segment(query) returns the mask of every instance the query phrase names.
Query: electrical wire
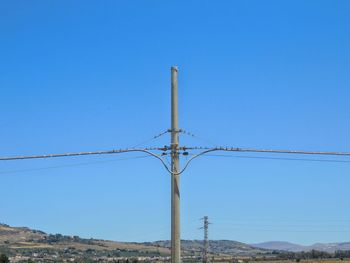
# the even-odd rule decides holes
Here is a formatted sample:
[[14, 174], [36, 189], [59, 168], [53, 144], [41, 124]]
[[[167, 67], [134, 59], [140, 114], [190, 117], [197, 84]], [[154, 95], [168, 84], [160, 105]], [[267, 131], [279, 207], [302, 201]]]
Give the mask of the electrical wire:
[[133, 148], [140, 147], [140, 146], [150, 142], [170, 132], [168, 131], [170, 130], [165, 130], [167, 131], [164, 131], [144, 141], [139, 143], [132, 147], [130, 148]]
[[166, 163], [161, 156], [158, 155], [150, 151], [159, 150], [164, 151], [168, 149], [169, 148], [146, 148], [144, 149], [126, 149], [110, 150], [106, 151], [84, 152], [73, 153], [55, 154], [41, 155], [25, 156], [3, 157], [0, 158], [0, 161], [12, 161], [17, 160], [34, 159], [55, 158], [63, 157], [82, 156], [89, 155], [110, 154], [117, 154], [131, 152], [141, 152], [146, 153], [158, 159], [169, 173], [173, 173], [172, 172], [169, 168]]
[[246, 148], [226, 147], [216, 147], [218, 148], [213, 148], [207, 151], [207, 152], [212, 151], [222, 151], [241, 152], [245, 152], [266, 153], [273, 153], [290, 154], [294, 154], [313, 155], [325, 155], [346, 156], [350, 156], [350, 152], [341, 152], [321, 151], [314, 151], [294, 150], [289, 150], [269, 149], [262, 149]]
[[278, 228], [285, 227], [294, 227], [292, 228], [299, 227], [322, 227], [339, 228], [341, 227], [346, 228], [350, 228], [350, 225], [333, 225], [325, 224], [327, 225], [319, 224], [259, 224], [241, 223], [233, 223], [231, 224], [235, 226], [250, 227], [274, 227]]
[[[251, 156], [235, 155], [215, 154], [208, 154], [203, 156], [212, 157], [220, 157], [233, 158], [252, 159], [274, 160], [278, 160], [295, 161], [318, 162], [322, 162], [337, 163], [350, 163], [350, 161], [346, 160], [341, 160], [321, 159], [316, 159], [296, 158], [290, 158], [276, 157], [256, 156]], [[192, 155], [194, 154], [189, 154]]]
[[84, 162], [72, 164], [66, 164], [62, 165], [52, 166], [37, 168], [22, 169], [18, 170], [4, 171], [0, 172], [0, 174], [8, 174], [19, 173], [37, 171], [44, 170], [61, 168], [70, 167], [74, 167], [90, 165], [96, 164], [113, 162], [120, 161], [135, 159], [139, 159], [151, 157], [150, 155], [144, 155], [142, 156], [130, 157], [117, 159], [101, 161], [88, 162]]
[[218, 145], [220, 144], [214, 143], [214, 142], [210, 140], [196, 135], [192, 133], [182, 129], [180, 129], [180, 133], [184, 134], [191, 137], [199, 140], [209, 144], [213, 146], [213, 147]]
[[257, 228], [246, 228], [231, 226], [219, 226], [215, 228], [234, 229], [243, 231], [247, 231], [266, 232], [270, 232], [297, 233], [337, 233], [350, 232], [350, 229], [336, 230], [321, 229], [317, 230], [313, 229], [311, 230], [297, 229], [293, 230], [283, 229], [277, 229]]
[[[182, 174], [193, 160], [199, 157], [215, 151], [238, 152], [245, 152], [268, 153], [291, 154], [320, 155], [348, 156], [350, 156], [350, 152], [339, 152], [311, 151], [289, 150], [281, 150], [259, 149], [244, 148], [228, 147], [218, 147], [214, 148], [202, 147], [179, 147], [175, 150], [178, 152], [180, 151], [195, 150], [205, 150], [201, 152], [192, 156], [185, 164], [182, 170], [178, 172], [173, 172], [166, 163], [161, 156], [150, 151], [156, 150], [165, 152], [170, 150], [173, 151], [172, 147], [164, 146], [166, 147], [160, 148], [128, 149], [121, 149], [104, 151], [86, 152], [55, 154], [42, 155], [24, 156], [4, 157], [0, 157], [0, 161], [22, 160], [27, 159], [51, 158], [62, 157], [66, 157], [88, 155], [111, 154], [123, 153], [130, 152], [143, 152], [148, 154], [158, 159], [169, 173], [176, 175]], [[261, 157], [264, 158], [270, 158], [268, 157]]]
[[15, 160], [36, 159], [53, 158], [64, 157], [80, 156], [95, 155], [101, 155], [114, 154], [130, 152], [144, 152], [152, 155], [153, 154], [149, 152], [155, 150], [162, 150], [158, 148], [152, 148], [136, 149], [132, 148], [134, 149], [118, 149], [102, 151], [82, 152], [64, 153], [60, 154], [56, 154], [36, 155], [22, 156], [4, 157], [0, 157], [0, 161], [11, 161]]

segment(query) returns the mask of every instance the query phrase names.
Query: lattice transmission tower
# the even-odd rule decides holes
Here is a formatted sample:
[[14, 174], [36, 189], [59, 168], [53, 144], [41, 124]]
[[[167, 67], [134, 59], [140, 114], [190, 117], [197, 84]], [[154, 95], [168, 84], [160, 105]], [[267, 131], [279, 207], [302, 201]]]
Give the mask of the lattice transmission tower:
[[202, 255], [202, 262], [205, 263], [209, 263], [209, 255], [208, 257], [209, 249], [209, 245], [208, 232], [209, 224], [208, 216], [205, 216], [202, 218], [203, 222], [203, 227], [199, 228], [204, 230], [203, 248]]

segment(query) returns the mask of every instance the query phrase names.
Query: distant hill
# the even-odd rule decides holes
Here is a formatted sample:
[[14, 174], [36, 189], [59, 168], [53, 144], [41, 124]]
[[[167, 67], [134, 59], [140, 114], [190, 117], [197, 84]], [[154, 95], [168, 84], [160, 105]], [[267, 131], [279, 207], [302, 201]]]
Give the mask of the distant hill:
[[350, 250], [350, 242], [344, 242], [342, 243], [319, 243], [313, 244], [313, 245], [308, 247], [308, 248], [317, 250], [322, 251], [329, 252], [333, 252], [339, 250]]
[[[146, 259], [169, 259], [170, 253], [170, 241], [166, 240], [160, 241], [139, 243], [133, 242], [120, 242], [97, 239], [88, 239], [77, 236], [67, 236], [59, 234], [48, 234], [42, 231], [30, 229], [26, 227], [12, 227], [5, 224], [0, 224], [0, 253], [5, 253], [11, 257], [16, 259], [16, 262], [26, 262], [29, 258], [33, 259], [37, 262], [54, 262], [73, 261], [76, 259], [86, 259], [103, 262], [128, 258], [135, 257]], [[350, 250], [350, 243], [337, 243], [323, 244], [319, 243], [309, 246], [304, 246], [286, 242], [276, 241], [257, 244], [247, 244], [235, 241], [227, 240], [210, 240], [210, 254], [219, 257], [231, 258], [232, 256], [253, 257], [273, 257], [277, 255], [272, 251], [288, 251], [292, 252], [309, 251], [313, 249], [322, 251], [331, 252], [338, 250]], [[182, 255], [186, 258], [200, 258], [203, 245], [203, 240], [182, 240]]]
[[77, 249], [86, 249], [119, 250], [158, 251], [165, 254], [170, 253], [169, 249], [146, 245], [139, 243], [123, 242], [119, 242], [96, 239], [87, 239], [76, 236], [67, 236], [59, 234], [48, 234], [42, 231], [30, 229], [26, 227], [11, 227], [4, 224], [0, 224], [0, 246], [6, 246], [10, 248], [57, 248], [57, 249], [69, 247], [73, 247]]
[[[209, 240], [210, 248], [210, 252], [216, 254], [236, 255], [247, 256], [251, 256], [259, 254], [267, 254], [272, 252], [267, 249], [254, 247], [250, 245], [243, 243], [235, 241], [227, 240]], [[182, 249], [189, 252], [201, 252], [203, 247], [203, 240], [182, 240], [181, 245]], [[145, 244], [149, 244], [155, 246], [159, 246], [169, 248], [171, 247], [170, 241], [166, 240], [167, 241], [159, 241], [144, 243]]]
[[350, 242], [340, 243], [317, 243], [309, 246], [305, 246], [282, 241], [270, 241], [272, 242], [267, 242], [256, 244], [251, 244], [251, 246], [270, 250], [278, 250], [294, 252], [309, 251], [313, 250], [323, 251], [327, 252], [332, 253], [338, 250], [350, 250]]
[[269, 241], [271, 242], [267, 242], [255, 244], [251, 244], [251, 246], [259, 248], [267, 249], [272, 250], [276, 250], [287, 251], [296, 252], [305, 251], [306, 247], [304, 246], [288, 242], [280, 241]]
[[[140, 243], [132, 242], [120, 242], [96, 239], [87, 239], [76, 236], [67, 236], [59, 234], [48, 234], [42, 231], [30, 229], [26, 227], [12, 227], [4, 224], [0, 224], [0, 253], [5, 253], [13, 257], [17, 256], [25, 260], [34, 257], [37, 262], [50, 262], [56, 258], [68, 260], [73, 260], [79, 258], [87, 258], [97, 260], [104, 260], [112, 258], [116, 259], [126, 257], [143, 257], [147, 258], [161, 257], [165, 258], [170, 256], [170, 241], [160, 241]], [[252, 256], [271, 253], [271, 251], [261, 248], [256, 248], [246, 244], [234, 241], [224, 240], [210, 241], [210, 254], [225, 256], [239, 255], [244, 256]], [[182, 252], [183, 256], [194, 257], [200, 257], [202, 252], [203, 241], [199, 240], [182, 240]]]
[[94, 260], [101, 260], [103, 261], [107, 258], [136, 257], [165, 257], [170, 255], [170, 249], [157, 246], [147, 245], [136, 243], [118, 242], [95, 239], [86, 239], [75, 236], [67, 236], [59, 234], [48, 234], [42, 231], [30, 229], [26, 227], [11, 227], [5, 224], [0, 224], [0, 253], [4, 253], [10, 256], [25, 260], [31, 258], [38, 262], [60, 262], [66, 260], [71, 261], [75, 259], [88, 258]]

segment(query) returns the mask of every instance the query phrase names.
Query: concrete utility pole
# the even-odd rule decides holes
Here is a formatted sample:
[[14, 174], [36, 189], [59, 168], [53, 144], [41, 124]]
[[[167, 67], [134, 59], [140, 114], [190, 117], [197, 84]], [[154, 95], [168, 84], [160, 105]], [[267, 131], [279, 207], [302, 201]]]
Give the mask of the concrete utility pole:
[[174, 65], [171, 69], [171, 173], [171, 238], [171, 263], [181, 263], [181, 255], [180, 232], [180, 175], [176, 173], [180, 172], [179, 159], [179, 138], [178, 115], [178, 80], [177, 82], [178, 68]]
[[203, 228], [202, 226], [200, 229], [204, 229], [204, 238], [203, 242], [204, 247], [203, 248], [203, 263], [209, 263], [208, 252], [209, 248], [208, 231], [209, 222], [208, 220], [208, 216], [204, 216], [203, 220], [204, 220]]
[[[129, 152], [142, 152], [158, 159], [171, 175], [171, 263], [181, 263], [180, 228], [180, 175], [186, 168], [192, 160], [207, 153], [216, 151], [235, 152], [245, 152], [287, 154], [321, 155], [340, 156], [350, 156], [350, 152], [303, 151], [299, 150], [261, 149], [229, 147], [216, 147], [212, 148], [206, 147], [191, 147], [179, 146], [179, 135], [180, 131], [178, 124], [178, 68], [174, 65], [171, 69], [171, 129], [164, 132], [154, 137], [154, 139], [168, 132], [171, 132], [171, 145], [162, 147], [138, 148], [115, 149], [102, 151], [78, 152], [38, 155], [0, 157], [0, 161], [9, 161], [29, 159], [38, 159], [55, 158], [79, 156], [96, 155], [119, 154]], [[208, 250], [209, 246], [208, 235], [208, 217], [204, 216], [204, 240], [203, 261], [208, 263]], [[201, 150], [201, 152], [196, 154], [185, 163], [183, 170], [180, 171], [179, 158], [180, 150], [184, 156], [189, 154], [184, 150], [191, 150], [195, 151]], [[167, 165], [162, 156], [170, 153], [171, 157], [171, 168]], [[153, 153], [159, 150], [160, 154]]]

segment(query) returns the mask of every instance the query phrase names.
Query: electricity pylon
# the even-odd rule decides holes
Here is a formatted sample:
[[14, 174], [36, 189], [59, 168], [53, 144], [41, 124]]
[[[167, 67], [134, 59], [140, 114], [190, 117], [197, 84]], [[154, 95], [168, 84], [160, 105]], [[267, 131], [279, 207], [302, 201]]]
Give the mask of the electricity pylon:
[[[337, 152], [315, 151], [287, 150], [260, 149], [229, 147], [216, 147], [212, 148], [208, 147], [194, 147], [180, 146], [179, 141], [179, 133], [187, 133], [183, 130], [179, 129], [178, 122], [178, 68], [174, 65], [171, 69], [171, 129], [153, 138], [155, 138], [168, 132], [171, 133], [171, 142], [170, 146], [158, 147], [117, 149], [101, 151], [52, 154], [25, 156], [20, 156], [0, 157], [0, 161], [9, 161], [31, 159], [53, 158], [92, 155], [96, 155], [119, 154], [129, 152], [142, 152], [150, 155], [156, 158], [160, 161], [171, 176], [171, 263], [181, 263], [180, 225], [180, 176], [187, 168], [190, 163], [195, 159], [205, 154], [216, 151], [235, 152], [247, 152], [264, 153], [287, 154], [320, 155], [345, 156], [350, 156], [350, 152]], [[193, 155], [184, 165], [182, 169], [180, 169], [179, 160], [180, 155], [188, 155], [188, 150], [198, 151], [202, 151]], [[171, 154], [171, 168], [161, 156]], [[160, 154], [154, 153], [156, 152], [160, 152]]]
[[205, 216], [202, 218], [203, 222], [203, 227], [199, 228], [204, 230], [203, 248], [202, 257], [202, 259], [203, 263], [209, 263], [209, 256], [208, 258], [209, 246], [208, 231], [209, 225], [208, 216]]

